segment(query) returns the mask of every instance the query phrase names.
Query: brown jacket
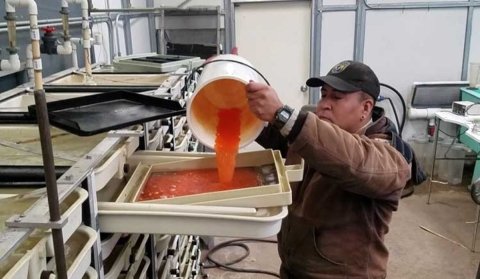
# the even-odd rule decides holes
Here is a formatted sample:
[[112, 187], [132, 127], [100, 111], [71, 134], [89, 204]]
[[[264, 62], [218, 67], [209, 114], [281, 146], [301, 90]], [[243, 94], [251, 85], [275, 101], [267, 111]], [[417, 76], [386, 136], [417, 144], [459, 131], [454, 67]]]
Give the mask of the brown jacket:
[[278, 236], [280, 256], [282, 260], [282, 279], [342, 278], [385, 278], [388, 256], [388, 251], [384, 243], [384, 237], [388, 231], [393, 211], [397, 210], [402, 190], [411, 176], [411, 169], [405, 158], [389, 144], [388, 136], [385, 132], [388, 121], [382, 113], [368, 128], [355, 134], [351, 134], [330, 123], [321, 120], [312, 113], [300, 113], [287, 141], [271, 126], [266, 128], [257, 140], [264, 147], [278, 149], [287, 157], [287, 164], [297, 162], [300, 157], [305, 160], [306, 169], [302, 183], [292, 186], [293, 203], [289, 208], [289, 215], [283, 222], [281, 231]]

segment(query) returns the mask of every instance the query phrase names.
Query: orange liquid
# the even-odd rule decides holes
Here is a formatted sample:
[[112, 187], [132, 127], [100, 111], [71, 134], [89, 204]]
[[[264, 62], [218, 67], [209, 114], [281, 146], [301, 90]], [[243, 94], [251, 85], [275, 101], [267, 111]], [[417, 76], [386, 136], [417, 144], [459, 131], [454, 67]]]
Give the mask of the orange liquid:
[[159, 173], [152, 175], [146, 184], [138, 200], [140, 201], [178, 197], [204, 193], [247, 188], [261, 185], [259, 177], [254, 168], [236, 168], [234, 174], [232, 183], [228, 184], [223, 184], [218, 181], [218, 174], [216, 169], [206, 169], [186, 171]]
[[223, 109], [218, 112], [218, 120], [215, 146], [217, 167], [218, 169], [219, 181], [222, 183], [228, 184], [232, 182], [235, 170], [236, 158], [240, 141], [241, 115], [241, 109]]

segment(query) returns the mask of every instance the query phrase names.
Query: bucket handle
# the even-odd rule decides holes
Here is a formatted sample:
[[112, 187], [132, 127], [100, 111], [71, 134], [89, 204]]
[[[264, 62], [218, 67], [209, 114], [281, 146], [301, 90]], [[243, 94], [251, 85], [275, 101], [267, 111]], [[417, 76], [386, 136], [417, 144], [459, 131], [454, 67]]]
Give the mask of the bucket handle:
[[270, 84], [263, 74], [253, 67], [245, 63], [238, 61], [230, 59], [223, 59], [219, 60], [214, 60], [208, 61], [199, 66], [193, 70], [192, 71], [187, 77], [183, 91], [187, 93], [188, 86], [195, 73], [199, 73], [199, 70], [209, 64], [219, 62], [231, 62], [235, 63], [240, 64], [249, 68], [256, 72], [257, 74], [261, 76], [268, 86], [270, 86]]

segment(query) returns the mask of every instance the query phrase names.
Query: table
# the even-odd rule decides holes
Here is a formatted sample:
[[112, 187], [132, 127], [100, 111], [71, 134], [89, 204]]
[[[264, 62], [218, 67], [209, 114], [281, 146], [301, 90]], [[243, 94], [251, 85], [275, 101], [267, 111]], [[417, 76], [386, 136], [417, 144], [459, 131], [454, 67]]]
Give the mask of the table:
[[[443, 111], [435, 113], [435, 122], [436, 130], [434, 142], [434, 151], [432, 157], [432, 168], [429, 176], [428, 185], [428, 197], [427, 204], [430, 204], [431, 198], [432, 183], [447, 184], [447, 183], [440, 181], [433, 180], [435, 167], [435, 162], [438, 160], [455, 160], [455, 158], [437, 158], [436, 156], [438, 141], [440, 130], [440, 125], [441, 121], [454, 124], [461, 126], [466, 129], [465, 136], [475, 143], [476, 148], [471, 147], [472, 143], [466, 145], [473, 149], [477, 150], [480, 145], [480, 133], [474, 132], [474, 128], [475, 124], [470, 121], [465, 117], [455, 114], [450, 111]], [[473, 252], [475, 252], [475, 246], [477, 237], [478, 227], [480, 215], [480, 205], [477, 205], [476, 216], [474, 223], [475, 224], [474, 229], [471, 250]], [[464, 160], [478, 160], [478, 158], [470, 159], [472, 158], [464, 158]]]

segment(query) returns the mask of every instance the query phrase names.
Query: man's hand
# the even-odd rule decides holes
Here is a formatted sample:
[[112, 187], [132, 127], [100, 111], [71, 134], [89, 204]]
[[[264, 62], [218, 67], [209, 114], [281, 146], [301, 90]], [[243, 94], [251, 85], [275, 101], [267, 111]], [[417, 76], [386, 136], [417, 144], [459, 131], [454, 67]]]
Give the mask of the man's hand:
[[256, 117], [263, 121], [272, 122], [275, 120], [277, 110], [283, 107], [283, 104], [280, 100], [275, 90], [271, 87], [267, 85], [260, 83], [251, 81], [245, 87], [249, 105], [252, 112]]

